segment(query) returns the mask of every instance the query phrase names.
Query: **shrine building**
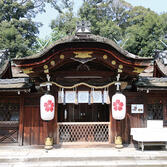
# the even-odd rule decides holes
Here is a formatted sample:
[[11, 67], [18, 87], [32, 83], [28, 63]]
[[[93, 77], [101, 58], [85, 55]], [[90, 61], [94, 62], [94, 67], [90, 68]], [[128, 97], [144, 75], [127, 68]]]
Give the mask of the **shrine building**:
[[[47, 137], [53, 138], [53, 145], [74, 144], [114, 144], [116, 137], [120, 136], [123, 144], [130, 144], [135, 143], [131, 134], [131, 128], [147, 128], [149, 120], [160, 120], [164, 129], [167, 125], [167, 52], [165, 51], [155, 53], [155, 58], [150, 58], [140, 57], [128, 52], [109, 39], [91, 34], [87, 29], [82, 28], [77, 30], [75, 34], [71, 36], [67, 36], [59, 40], [39, 53], [28, 57], [18, 58], [11, 61], [7, 60], [7, 51], [0, 51], [0, 145], [7, 144], [24, 146], [27, 145], [44, 145]], [[54, 97], [54, 105], [50, 99], [44, 106], [47, 113], [52, 112], [54, 118], [48, 121], [41, 119], [40, 102], [40, 98], [47, 93]], [[117, 93], [122, 95], [126, 98], [123, 103], [120, 98], [113, 102], [113, 96]], [[119, 115], [124, 107], [124, 115], [115, 119], [114, 112]]]

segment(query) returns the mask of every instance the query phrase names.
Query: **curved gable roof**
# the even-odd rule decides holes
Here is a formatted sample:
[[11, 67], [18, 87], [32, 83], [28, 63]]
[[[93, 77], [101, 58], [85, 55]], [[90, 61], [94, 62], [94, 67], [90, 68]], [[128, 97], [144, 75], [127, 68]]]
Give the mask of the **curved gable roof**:
[[[83, 54], [86, 52], [93, 54], [89, 57], [95, 58], [95, 57], [105, 64], [110, 66], [111, 68], [118, 69], [120, 64], [121, 69], [123, 67], [128, 67], [125, 71], [129, 73], [134, 73], [132, 74], [137, 75], [140, 73], [147, 67], [148, 67], [153, 59], [151, 58], [145, 58], [132, 54], [125, 50], [121, 48], [115, 43], [111, 40], [103, 37], [91, 34], [87, 34], [81, 33], [83, 34], [76, 34], [72, 36], [67, 36], [57, 41], [48, 47], [46, 48], [41, 52], [37, 54], [27, 57], [16, 59], [13, 60], [17, 67], [22, 68], [27, 74], [34, 73], [39, 73], [40, 70], [44, 72], [46, 71], [44, 66], [51, 66], [51, 65], [54, 60], [54, 68], [59, 66], [65, 59], [62, 60], [60, 57], [63, 54], [65, 54], [65, 58], [69, 60], [70, 60], [77, 57], [75, 52], [81, 52], [78, 54]], [[113, 61], [117, 61], [117, 64], [112, 64]], [[53, 68], [53, 65], [52, 67], [49, 68]], [[84, 57], [81, 58], [84, 59]], [[71, 57], [68, 56], [70, 55]], [[107, 57], [102, 57], [105, 56]]]
[[140, 57], [131, 53], [130, 53], [117, 45], [116, 43], [111, 40], [107, 38], [91, 34], [85, 34], [83, 35], [79, 35], [67, 36], [59, 40], [58, 40], [54, 43], [49, 46], [39, 53], [35, 54], [34, 55], [22, 58], [12, 59], [15, 61], [20, 61], [24, 60], [40, 58], [41, 57], [51, 50], [53, 48], [59, 45], [67, 43], [84, 42], [95, 42], [102, 43], [106, 44], [115, 49], [120, 53], [126, 57], [128, 58], [144, 60], [152, 60], [152, 58], [142, 57]]

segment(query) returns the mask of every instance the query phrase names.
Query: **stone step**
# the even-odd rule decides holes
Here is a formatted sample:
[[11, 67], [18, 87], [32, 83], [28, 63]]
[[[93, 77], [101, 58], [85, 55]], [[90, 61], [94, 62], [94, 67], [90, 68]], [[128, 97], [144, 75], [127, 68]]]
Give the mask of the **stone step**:
[[121, 160], [104, 161], [100, 161], [97, 159], [96, 161], [92, 160], [94, 161], [46, 161], [48, 162], [44, 161], [40, 162], [41, 161], [33, 162], [26, 162], [8, 163], [0, 163], [0, 167], [166, 167], [167, 165], [167, 159], [166, 161], [164, 160], [159, 161], [157, 160]]
[[163, 167], [167, 167], [167, 150], [153, 150], [149, 151], [149, 150], [143, 152], [135, 149], [136, 148], [126, 148], [122, 149], [106, 148], [87, 148], [83, 149], [75, 148], [66, 148], [54, 149], [47, 151], [43, 149], [36, 149], [29, 147], [15, 147], [11, 148], [0, 148], [0, 167], [110, 167]]
[[100, 167], [149, 167], [167, 167], [167, 157], [162, 155], [152, 156], [151, 155], [147, 156], [146, 155], [142, 156], [128, 156], [124, 155], [126, 156], [120, 156], [100, 157], [50, 157], [44, 156], [46, 157], [24, 157], [16, 157], [12, 156], [8, 157], [2, 157], [1, 155], [0, 162], [0, 167], [50, 167]]
[[133, 161], [137, 160], [142, 161], [154, 160], [161, 161], [167, 161], [167, 156], [166, 154], [162, 155], [148, 155], [145, 154], [141, 155], [120, 155], [102, 156], [82, 156], [78, 156], [80, 155], [73, 157], [75, 156], [70, 156], [64, 157], [56, 155], [54, 156], [55, 155], [49, 156], [51, 155], [39, 156], [33, 156], [27, 155], [21, 156], [1, 156], [0, 159], [0, 163], [2, 162], [7, 163], [24, 162], [38, 162], [38, 161], [42, 162], [46, 162], [53, 161], [51, 162], [64, 161], [68, 161], [66, 162], [73, 161], [97, 161], [95, 160], [102, 161], [124, 161], [122, 160], [128, 161], [132, 160]]

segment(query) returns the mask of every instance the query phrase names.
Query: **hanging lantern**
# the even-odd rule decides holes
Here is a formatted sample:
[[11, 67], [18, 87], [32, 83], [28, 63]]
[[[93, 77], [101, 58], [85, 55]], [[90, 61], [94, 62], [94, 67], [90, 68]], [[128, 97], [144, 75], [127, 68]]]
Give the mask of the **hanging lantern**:
[[40, 99], [40, 109], [41, 119], [47, 121], [52, 120], [54, 118], [55, 106], [55, 101], [54, 96], [47, 94], [43, 95]]
[[116, 94], [112, 96], [112, 114], [113, 118], [117, 120], [121, 120], [125, 118], [126, 112], [126, 97], [121, 93], [116, 93]]

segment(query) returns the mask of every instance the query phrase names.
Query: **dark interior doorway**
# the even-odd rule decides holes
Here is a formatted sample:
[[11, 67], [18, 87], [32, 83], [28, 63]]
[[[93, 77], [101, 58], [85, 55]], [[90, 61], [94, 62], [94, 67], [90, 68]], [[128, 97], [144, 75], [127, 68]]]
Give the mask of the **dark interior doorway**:
[[101, 104], [97, 103], [98, 104], [91, 104], [91, 105], [84, 103], [82, 103], [77, 105], [75, 104], [65, 104], [67, 105], [59, 104], [58, 107], [58, 122], [109, 122], [109, 105], [105, 104]]

